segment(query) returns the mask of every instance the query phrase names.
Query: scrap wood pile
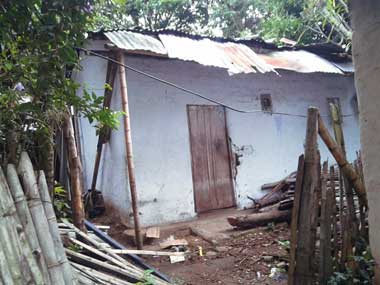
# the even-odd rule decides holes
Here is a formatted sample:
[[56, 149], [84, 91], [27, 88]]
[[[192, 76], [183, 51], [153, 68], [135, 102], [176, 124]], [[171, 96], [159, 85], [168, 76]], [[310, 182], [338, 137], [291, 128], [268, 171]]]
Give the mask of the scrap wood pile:
[[[121, 284], [134, 284], [138, 282], [146, 282], [148, 277], [151, 283], [163, 285], [169, 284], [159, 272], [154, 272], [147, 277], [147, 265], [140, 261], [137, 266], [134, 262], [140, 258], [130, 254], [121, 256], [113, 252], [113, 248], [97, 241], [87, 234], [79, 230], [69, 223], [65, 223], [66, 230], [59, 229], [43, 171], [35, 172], [29, 156], [22, 152], [18, 166], [9, 163], [5, 171], [0, 166], [0, 284]], [[60, 237], [64, 232], [65, 244]], [[95, 227], [91, 228], [95, 231], [100, 231]]]
[[261, 198], [257, 200], [247, 197], [252, 200], [254, 205], [253, 207], [254, 213], [247, 215], [232, 217], [228, 217], [228, 221], [232, 226], [240, 228], [251, 228], [265, 225], [271, 222], [277, 222], [290, 221], [291, 215], [291, 210], [293, 205], [296, 176], [297, 172], [293, 172], [282, 180], [272, 183], [264, 184], [261, 189], [269, 192]]

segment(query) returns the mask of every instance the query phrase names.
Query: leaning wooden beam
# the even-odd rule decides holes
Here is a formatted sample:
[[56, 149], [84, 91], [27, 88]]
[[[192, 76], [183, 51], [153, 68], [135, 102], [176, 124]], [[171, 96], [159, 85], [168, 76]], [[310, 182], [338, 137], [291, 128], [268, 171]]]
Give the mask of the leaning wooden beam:
[[51, 200], [49, 193], [48, 186], [46, 180], [45, 175], [43, 171], [39, 171], [38, 180], [38, 185], [41, 198], [45, 212], [49, 225], [50, 232], [53, 240], [58, 261], [62, 266], [64, 280], [66, 285], [69, 284], [73, 284], [74, 280], [73, 273], [71, 267], [67, 258], [65, 252], [59, 231], [56, 217]]
[[66, 117], [63, 126], [63, 131], [64, 137], [66, 141], [68, 153], [68, 158], [70, 171], [71, 193], [72, 205], [73, 219], [74, 225], [81, 229], [85, 231], [84, 220], [84, 211], [82, 201], [82, 192], [83, 194], [81, 183], [81, 166], [77, 151], [74, 134], [74, 131], [72, 123], [71, 116], [69, 109], [67, 109]]
[[62, 267], [56, 255], [54, 242], [50, 233], [49, 224], [41, 201], [37, 182], [32, 164], [29, 157], [26, 152], [21, 152], [20, 161], [18, 166], [18, 170], [28, 201], [29, 208], [40, 244], [49, 272], [51, 283], [57, 285], [65, 284], [63, 276]]
[[318, 131], [320, 136], [334, 157], [340, 168], [344, 176], [351, 182], [362, 205], [368, 206], [367, 201], [366, 192], [363, 184], [358, 175], [354, 169], [351, 165], [346, 159], [343, 153], [340, 148], [331, 136], [322, 119], [320, 115], [318, 118]]
[[[132, 207], [133, 213], [136, 243], [138, 249], [142, 249], [143, 245], [139, 219], [136, 183], [135, 172], [133, 157], [132, 143], [131, 130], [130, 115], [128, 99], [127, 86], [125, 67], [121, 65], [119, 67], [119, 72], [120, 88], [122, 103], [122, 109], [124, 113], [124, 129], [126, 149], [126, 155], [128, 171], [128, 177], [130, 188]], [[121, 49], [117, 54], [118, 61], [124, 64], [124, 54]]]
[[315, 233], [312, 229], [314, 224], [314, 211], [316, 211], [315, 196], [319, 183], [318, 179], [319, 175], [319, 158], [317, 145], [318, 129], [318, 109], [311, 106], [308, 110], [306, 137], [304, 164], [304, 175], [301, 193], [298, 229], [296, 263], [294, 275], [293, 284], [311, 285], [314, 281], [313, 266], [315, 243]]
[[20, 182], [17, 173], [15, 166], [12, 164], [8, 164], [7, 169], [7, 179], [10, 190], [16, 209], [20, 222], [24, 229], [25, 233], [27, 239], [34, 256], [38, 264], [40, 270], [46, 283], [50, 283], [49, 275], [44, 257], [41, 252], [40, 242], [39, 242], [36, 231], [34, 227], [31, 215], [29, 211], [28, 205]]
[[258, 213], [247, 215], [235, 217], [228, 217], [227, 219], [230, 225], [240, 228], [251, 228], [265, 225], [271, 222], [278, 222], [289, 221], [291, 217], [291, 211], [289, 210], [283, 211], [275, 210], [270, 212]]

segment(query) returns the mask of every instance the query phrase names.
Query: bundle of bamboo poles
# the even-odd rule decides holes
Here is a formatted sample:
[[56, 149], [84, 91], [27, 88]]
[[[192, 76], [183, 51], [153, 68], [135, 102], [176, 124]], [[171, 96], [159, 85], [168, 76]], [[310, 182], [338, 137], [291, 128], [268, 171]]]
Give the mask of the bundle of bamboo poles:
[[[0, 166], [0, 284], [52, 284], [56, 285], [83, 284], [133, 284], [146, 281], [146, 271], [130, 262], [126, 259], [114, 253], [110, 249], [67, 222], [66, 225], [75, 233], [74, 237], [68, 237], [69, 241], [67, 245], [76, 245], [77, 252], [64, 247], [61, 237], [61, 232], [58, 225], [43, 171], [35, 172], [29, 156], [24, 151], [20, 157], [18, 167], [10, 163], [4, 171]], [[163, 285], [170, 284], [153, 275], [149, 277], [153, 284]], [[80, 235], [81, 241], [75, 238]], [[85, 254], [90, 253], [91, 257]]]

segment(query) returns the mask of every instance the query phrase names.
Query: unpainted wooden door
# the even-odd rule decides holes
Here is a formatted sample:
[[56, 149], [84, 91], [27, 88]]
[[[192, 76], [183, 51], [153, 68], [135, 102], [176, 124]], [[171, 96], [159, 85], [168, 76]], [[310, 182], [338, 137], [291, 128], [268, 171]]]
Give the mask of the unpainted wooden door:
[[235, 206], [235, 201], [231, 173], [230, 155], [227, 135], [225, 111], [223, 107], [206, 105], [187, 105], [189, 125], [192, 162], [192, 171], [196, 213]]

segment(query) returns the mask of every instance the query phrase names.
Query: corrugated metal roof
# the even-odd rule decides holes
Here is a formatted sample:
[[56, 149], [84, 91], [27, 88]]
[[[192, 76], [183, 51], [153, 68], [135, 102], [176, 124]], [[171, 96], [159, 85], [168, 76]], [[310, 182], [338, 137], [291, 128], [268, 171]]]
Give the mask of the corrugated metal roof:
[[167, 55], [167, 51], [159, 39], [155, 38], [154, 36], [138, 33], [128, 31], [124, 31], [120, 30], [121, 31], [112, 31], [104, 33], [107, 38], [119, 48], [128, 51], [148, 51], [160, 55]]
[[162, 33], [156, 35], [127, 31], [120, 30], [116, 31], [105, 32], [106, 37], [118, 47], [127, 51], [137, 52], [142, 51], [177, 59], [188, 61], [193, 61], [206, 66], [212, 66], [227, 69], [230, 74], [262, 72], [260, 73], [273, 72], [279, 69], [289, 70], [302, 73], [322, 72], [329, 73], [343, 74], [343, 72], [353, 72], [350, 63], [338, 63], [331, 62], [313, 53], [303, 50], [284, 50], [258, 54], [250, 47], [242, 43], [227, 41], [218, 41], [208, 38], [179, 36], [174, 34]]
[[159, 38], [167, 50], [169, 58], [175, 58], [190, 61], [194, 61], [206, 66], [213, 66], [227, 69], [230, 74], [257, 72], [267, 72], [274, 71], [273, 68], [260, 59], [256, 53], [246, 45], [230, 42], [224, 42], [224, 43], [213, 41], [209, 39], [204, 39], [196, 40], [189, 38], [166, 34], [160, 34]]
[[260, 55], [264, 59], [266, 63], [270, 65], [276, 69], [282, 69], [294, 71], [302, 73], [322, 72], [327, 73], [333, 73], [342, 74], [342, 71], [332, 63], [325, 59], [319, 56], [309, 52], [301, 50], [296, 51], [278, 51]]

